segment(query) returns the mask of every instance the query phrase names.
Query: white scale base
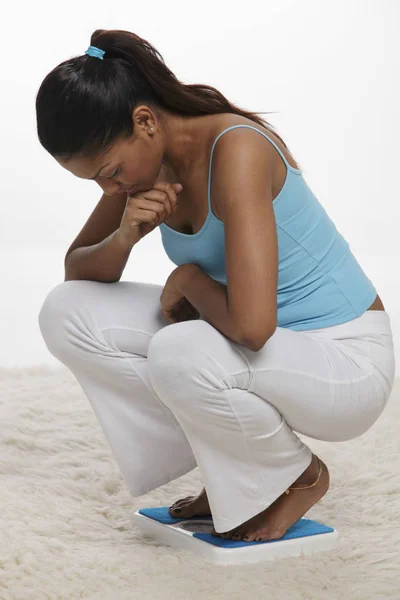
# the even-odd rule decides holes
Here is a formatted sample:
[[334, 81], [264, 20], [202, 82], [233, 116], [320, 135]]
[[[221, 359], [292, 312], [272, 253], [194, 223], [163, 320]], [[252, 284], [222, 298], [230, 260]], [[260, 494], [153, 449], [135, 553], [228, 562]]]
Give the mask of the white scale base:
[[339, 534], [337, 530], [312, 520], [303, 518], [293, 525], [281, 539], [262, 542], [248, 542], [228, 540], [209, 535], [213, 526], [212, 517], [194, 517], [190, 519], [173, 519], [168, 512], [168, 507], [139, 509], [134, 515], [134, 524], [150, 536], [167, 545], [178, 549], [191, 551], [207, 562], [221, 565], [253, 563], [329, 550], [338, 544]]

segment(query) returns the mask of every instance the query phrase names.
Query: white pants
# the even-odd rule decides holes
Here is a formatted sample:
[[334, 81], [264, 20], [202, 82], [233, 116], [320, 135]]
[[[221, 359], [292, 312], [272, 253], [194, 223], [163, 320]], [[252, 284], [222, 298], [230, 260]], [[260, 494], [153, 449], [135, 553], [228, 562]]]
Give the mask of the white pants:
[[163, 317], [160, 307], [161, 285], [136, 282], [105, 283], [80, 280], [63, 282], [50, 291], [39, 313], [39, 326], [49, 352], [71, 370], [90, 402], [118, 463], [131, 495], [139, 496], [183, 475], [198, 466], [207, 492], [216, 532], [226, 532], [253, 517], [275, 501], [311, 463], [312, 451], [293, 431], [321, 440], [343, 441], [358, 437], [371, 427], [383, 411], [392, 389], [395, 372], [394, 348], [389, 315], [384, 311], [368, 311], [350, 322], [327, 328], [300, 332], [279, 327], [260, 351], [254, 352], [232, 341], [203, 319], [172, 324]]

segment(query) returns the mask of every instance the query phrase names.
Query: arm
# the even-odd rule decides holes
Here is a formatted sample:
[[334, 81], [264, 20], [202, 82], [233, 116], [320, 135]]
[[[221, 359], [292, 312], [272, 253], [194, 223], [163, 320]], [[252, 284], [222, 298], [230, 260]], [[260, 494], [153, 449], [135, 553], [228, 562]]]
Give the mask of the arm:
[[65, 277], [64, 281], [75, 280], [89, 280], [110, 283], [119, 281], [123, 272], [131, 252], [133, 245], [128, 245], [121, 240], [119, 236], [119, 231], [118, 229], [105, 239], [98, 243], [93, 245], [75, 248], [65, 259]]
[[193, 276], [188, 278], [182, 291], [192, 305], [200, 312], [201, 316], [228, 337], [254, 351], [259, 350], [273, 334], [277, 325], [278, 248], [276, 226], [272, 201], [272, 161], [267, 141], [259, 134], [249, 129], [238, 129], [221, 139], [213, 169], [213, 194], [217, 201], [218, 216], [223, 220], [225, 231], [225, 255], [227, 279], [227, 286], [218, 283], [199, 269], [193, 269]]
[[194, 264], [190, 264], [187, 277], [182, 278], [179, 285], [180, 291], [193, 306], [200, 312], [203, 319], [212, 324], [215, 328], [235, 342], [245, 345], [244, 341], [241, 336], [229, 312], [227, 286], [213, 279], [198, 267]]

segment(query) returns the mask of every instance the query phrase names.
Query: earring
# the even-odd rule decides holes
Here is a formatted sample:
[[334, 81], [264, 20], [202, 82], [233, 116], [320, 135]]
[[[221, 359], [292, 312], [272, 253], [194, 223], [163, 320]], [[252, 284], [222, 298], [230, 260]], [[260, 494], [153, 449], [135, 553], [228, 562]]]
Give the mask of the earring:
[[[152, 125], [150, 128], [151, 133], [152, 132], [154, 131], [154, 127]], [[137, 120], [138, 124], [140, 121], [139, 117]]]

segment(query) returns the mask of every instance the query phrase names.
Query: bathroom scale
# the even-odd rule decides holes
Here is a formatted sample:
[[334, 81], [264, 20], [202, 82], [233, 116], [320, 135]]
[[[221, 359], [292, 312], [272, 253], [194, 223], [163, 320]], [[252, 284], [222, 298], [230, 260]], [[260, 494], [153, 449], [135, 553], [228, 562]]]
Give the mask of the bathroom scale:
[[292, 556], [298, 556], [331, 549], [338, 543], [339, 537], [338, 531], [331, 527], [310, 519], [302, 518], [292, 525], [283, 537], [277, 540], [271, 540], [260, 542], [246, 542], [220, 538], [209, 534], [213, 527], [212, 517], [194, 517], [183, 519], [174, 518], [169, 514], [168, 507], [156, 507], [154, 508], [143, 508], [134, 513], [134, 524], [147, 534], [162, 543], [175, 548], [191, 551], [207, 562], [222, 565], [254, 563]]

